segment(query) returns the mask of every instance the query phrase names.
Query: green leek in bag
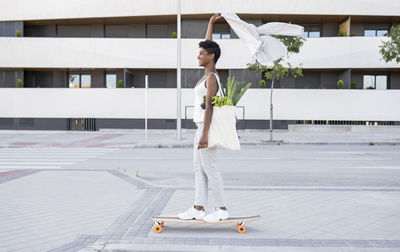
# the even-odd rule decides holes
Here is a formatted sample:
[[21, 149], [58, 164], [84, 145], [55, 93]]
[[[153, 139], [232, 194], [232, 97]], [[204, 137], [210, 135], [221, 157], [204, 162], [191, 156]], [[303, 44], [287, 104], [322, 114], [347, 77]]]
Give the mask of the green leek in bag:
[[[212, 105], [220, 107], [225, 106], [236, 106], [236, 105], [244, 94], [252, 84], [248, 83], [245, 87], [244, 82], [239, 82], [234, 80], [236, 79], [233, 76], [232, 78], [228, 77], [227, 82], [225, 86], [225, 91], [222, 87], [222, 92], [224, 96], [216, 96], [212, 97], [211, 105], [212, 103]], [[201, 106], [204, 110], [206, 107], [205, 103], [206, 101], [206, 95], [204, 95], [203, 98], [203, 102]]]

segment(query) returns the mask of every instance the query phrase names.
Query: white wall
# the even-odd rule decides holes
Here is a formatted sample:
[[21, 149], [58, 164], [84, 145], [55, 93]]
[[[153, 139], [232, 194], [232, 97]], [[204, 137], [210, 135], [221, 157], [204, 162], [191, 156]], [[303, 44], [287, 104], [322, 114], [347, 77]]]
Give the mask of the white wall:
[[[56, 0], [0, 0], [0, 21], [13, 20], [67, 19], [74, 18], [106, 17], [131, 16], [174, 15], [177, 13], [176, 6], [176, 0]], [[353, 15], [400, 16], [400, 1], [396, 0], [288, 0], [221, 0], [217, 1], [211, 0], [182, 0], [182, 14], [208, 14], [225, 11], [231, 11], [239, 13], [260, 14], [335, 15]]]
[[[34, 89], [2, 88], [0, 94], [0, 117], [62, 118], [75, 117], [102, 118], [144, 118], [144, 89], [76, 89], [38, 88]], [[276, 89], [273, 94], [274, 106], [274, 119], [281, 120], [379, 120], [400, 121], [400, 90], [334, 90], [290, 89]], [[148, 99], [148, 117], [155, 119], [176, 119], [176, 89], [150, 89]], [[245, 106], [245, 119], [269, 119], [269, 90], [261, 89], [249, 89], [238, 105]], [[193, 106], [193, 89], [182, 89], [182, 118], [185, 118], [185, 106]], [[240, 119], [242, 110], [238, 109], [237, 113]], [[189, 118], [193, 118], [190, 113]]]
[[[0, 37], [0, 67], [7, 68], [131, 68], [148, 68], [171, 69], [176, 68], [176, 52], [177, 44], [175, 39], [127, 39], [105, 38], [22, 38]], [[292, 56], [291, 62], [295, 65], [304, 63], [304, 69], [345, 68], [400, 68], [396, 62], [386, 63], [380, 59], [379, 48], [381, 41], [388, 38], [372, 37], [328, 37], [308, 39], [302, 48], [300, 53]], [[221, 47], [222, 55], [217, 65], [218, 69], [244, 69], [251, 60], [248, 50], [239, 38], [229, 40], [217, 40]], [[182, 68], [198, 68], [197, 56], [199, 39], [182, 39]]]

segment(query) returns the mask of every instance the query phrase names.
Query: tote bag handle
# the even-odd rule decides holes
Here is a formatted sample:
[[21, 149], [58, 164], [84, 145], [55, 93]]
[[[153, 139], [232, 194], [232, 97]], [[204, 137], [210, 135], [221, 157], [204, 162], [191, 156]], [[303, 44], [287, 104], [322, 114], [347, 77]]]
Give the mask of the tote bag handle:
[[[218, 75], [214, 73], [210, 73], [210, 74], [214, 74], [216, 77], [219, 88], [218, 93], [217, 91], [217, 96], [219, 92], [219, 96], [225, 97], [224, 96], [222, 89], [222, 86], [220, 82], [219, 76]], [[208, 77], [207, 78], [208, 80]]]

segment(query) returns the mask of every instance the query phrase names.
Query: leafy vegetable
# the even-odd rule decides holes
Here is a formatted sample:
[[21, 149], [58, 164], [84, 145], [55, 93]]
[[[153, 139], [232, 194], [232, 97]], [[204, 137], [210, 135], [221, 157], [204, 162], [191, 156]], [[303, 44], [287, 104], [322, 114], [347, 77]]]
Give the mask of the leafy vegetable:
[[[235, 81], [235, 79], [233, 76], [232, 78], [228, 77], [227, 82], [225, 86], [225, 91], [223, 87], [222, 90], [223, 96], [216, 96], [212, 97], [212, 99], [211, 104], [215, 106], [221, 107], [225, 105], [226, 106], [236, 106], [236, 105], [247, 90], [247, 89], [253, 84], [249, 83], [246, 85], [242, 82]], [[201, 105], [202, 109], [206, 108], [205, 102], [206, 104], [206, 95], [204, 95], [203, 98], [203, 102]]]
[[232, 101], [233, 105], [236, 106], [239, 101], [244, 94], [247, 90], [247, 89], [253, 84], [249, 83], [246, 85], [244, 85], [244, 82], [241, 82], [235, 81], [235, 77], [229, 78], [231, 77], [228, 77], [226, 86], [226, 90], [225, 93], [227, 98], [228, 96], [228, 100]]

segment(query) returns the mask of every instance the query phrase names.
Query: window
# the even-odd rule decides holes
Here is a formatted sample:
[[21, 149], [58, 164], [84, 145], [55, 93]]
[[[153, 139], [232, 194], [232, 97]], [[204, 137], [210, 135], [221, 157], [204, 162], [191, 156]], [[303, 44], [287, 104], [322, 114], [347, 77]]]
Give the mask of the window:
[[304, 27], [304, 31], [302, 37], [305, 38], [313, 38], [320, 37], [321, 35], [321, 29], [320, 25], [303, 25]]
[[69, 88], [78, 88], [80, 87], [79, 82], [80, 84], [80, 78], [79, 74], [70, 74], [69, 77]]
[[117, 79], [117, 75], [115, 74], [108, 74], [110, 73], [106, 74], [106, 88], [116, 88]]
[[376, 76], [375, 77], [375, 87], [376, 89], [380, 89], [382, 90], [387, 89], [387, 76], [385, 75], [378, 75]]
[[365, 29], [364, 32], [364, 36], [369, 37], [377, 37], [384, 36], [388, 33], [388, 29]]
[[89, 74], [81, 74], [81, 88], [90, 88], [91, 84], [91, 75]]
[[90, 88], [91, 84], [91, 75], [89, 74], [71, 73], [73, 74], [69, 74], [69, 88]]
[[230, 39], [230, 34], [221, 34], [222, 39]]
[[378, 89], [383, 90], [387, 89], [387, 75], [377, 75], [369, 74], [363, 76], [363, 88], [366, 89]]
[[388, 30], [377, 30], [377, 34], [378, 38], [380, 36], [386, 36], [384, 35], [388, 34]]
[[226, 33], [213, 33], [212, 35], [212, 39], [230, 39], [230, 34]]

